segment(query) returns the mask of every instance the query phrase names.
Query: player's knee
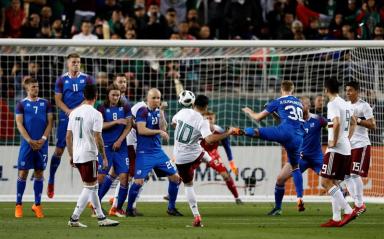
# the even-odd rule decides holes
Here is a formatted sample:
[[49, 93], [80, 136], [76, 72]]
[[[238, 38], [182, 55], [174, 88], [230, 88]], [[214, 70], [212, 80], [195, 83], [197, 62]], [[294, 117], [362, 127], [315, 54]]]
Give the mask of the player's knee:
[[334, 185], [332, 180], [327, 178], [322, 177], [321, 180], [321, 184], [324, 189], [328, 190]]
[[280, 176], [278, 176], [276, 182], [277, 185], [284, 185], [286, 181], [286, 177]]
[[224, 181], [228, 181], [230, 178], [230, 174], [229, 176], [228, 172], [223, 172], [221, 173], [220, 173], [223, 178]]
[[43, 178], [43, 171], [41, 170], [35, 170], [34, 172], [34, 176], [36, 179], [40, 179]]
[[57, 157], [61, 157], [63, 155], [64, 149], [62, 148], [56, 147], [55, 150], [54, 155]]
[[179, 175], [178, 174], [174, 174], [174, 175], [169, 176], [169, 180], [175, 183], [180, 183], [181, 181], [181, 179]]
[[128, 185], [128, 177], [127, 173], [123, 173], [119, 174], [119, 180], [121, 185], [126, 186]]
[[28, 171], [26, 170], [19, 170], [18, 177], [23, 180], [26, 180], [28, 176]]

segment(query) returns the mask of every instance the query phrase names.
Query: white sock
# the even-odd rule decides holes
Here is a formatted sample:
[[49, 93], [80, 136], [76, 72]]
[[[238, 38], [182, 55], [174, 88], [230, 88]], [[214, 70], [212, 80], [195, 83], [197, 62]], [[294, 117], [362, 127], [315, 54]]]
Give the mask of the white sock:
[[105, 216], [103, 212], [102, 211], [100, 201], [98, 194], [98, 185], [93, 186], [95, 187], [90, 187], [89, 190], [91, 191], [89, 199], [91, 202], [94, 208], [97, 218], [105, 218]]
[[363, 189], [364, 185], [362, 179], [359, 175], [352, 175], [351, 178], [353, 181], [355, 185], [356, 195], [355, 203], [357, 207], [361, 207], [363, 204], [364, 203], [363, 198]]
[[356, 187], [353, 179], [352, 176], [346, 176], [344, 181], [346, 185], [348, 191], [350, 195], [353, 199], [356, 204]]
[[345, 214], [349, 214], [352, 213], [353, 210], [352, 209], [346, 200], [343, 196], [343, 195], [338, 186], [333, 186], [328, 192], [334, 197], [338, 205], [343, 209]]
[[79, 219], [81, 214], [85, 208], [88, 203], [90, 197], [91, 191], [87, 188], [84, 187], [78, 199], [77, 204], [73, 213], [71, 217], [73, 220], [77, 220]]
[[185, 194], [192, 212], [194, 216], [199, 216], [200, 214], [198, 210], [197, 202], [195, 192], [193, 186], [185, 186]]
[[329, 193], [331, 197], [332, 207], [332, 212], [333, 214], [332, 219], [335, 221], [341, 221], [341, 209], [340, 205], [337, 200], [335, 195], [336, 193], [336, 191], [338, 191], [340, 192], [339, 188], [335, 186], [334, 186], [327, 192]]
[[120, 186], [120, 180], [116, 186], [114, 194], [114, 198], [113, 202], [112, 207], [115, 207], [116, 209], [118, 202], [118, 197]]

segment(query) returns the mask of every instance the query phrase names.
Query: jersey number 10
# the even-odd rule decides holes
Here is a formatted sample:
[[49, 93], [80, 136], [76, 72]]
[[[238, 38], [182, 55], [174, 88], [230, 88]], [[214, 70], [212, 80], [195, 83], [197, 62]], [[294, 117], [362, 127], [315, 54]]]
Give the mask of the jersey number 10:
[[79, 122], [79, 138], [81, 139], [83, 135], [82, 131], [83, 123], [83, 118], [81, 117], [75, 117], [75, 121]]
[[181, 143], [185, 143], [185, 144], [189, 143], [190, 140], [192, 135], [193, 129], [193, 127], [187, 124], [182, 121], [179, 120], [178, 122], [178, 126], [176, 130], [176, 140]]

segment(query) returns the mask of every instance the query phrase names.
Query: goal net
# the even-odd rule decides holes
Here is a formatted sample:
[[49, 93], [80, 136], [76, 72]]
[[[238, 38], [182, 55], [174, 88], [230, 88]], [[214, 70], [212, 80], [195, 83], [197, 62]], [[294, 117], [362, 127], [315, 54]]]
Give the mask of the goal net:
[[[365, 194], [376, 201], [384, 195], [384, 108], [383, 104], [384, 78], [384, 44], [373, 47], [364, 47], [363, 42], [351, 42], [344, 44], [333, 42], [318, 42], [315, 48], [309, 42], [219, 41], [107, 41], [84, 42], [70, 40], [50, 41], [33, 40], [31, 41], [1, 40], [0, 59], [1, 98], [0, 153], [2, 157], [0, 164], [0, 200], [14, 200], [17, 172], [17, 160], [20, 138], [15, 124], [14, 115], [16, 102], [26, 96], [21, 83], [27, 76], [38, 79], [40, 87], [40, 96], [49, 100], [54, 104], [54, 87], [56, 78], [67, 71], [66, 56], [74, 51], [81, 55], [82, 71], [94, 77], [97, 81], [100, 103], [104, 100], [107, 85], [112, 83], [115, 74], [124, 73], [128, 81], [127, 93], [131, 104], [143, 100], [148, 89], [155, 87], [161, 91], [163, 100], [168, 102], [166, 113], [168, 121], [181, 108], [177, 103], [177, 95], [183, 89], [191, 90], [196, 94], [204, 94], [210, 97], [209, 110], [216, 113], [217, 124], [222, 127], [234, 126], [245, 127], [262, 127], [276, 124], [271, 117], [259, 123], [252, 122], [240, 109], [245, 106], [261, 112], [265, 103], [279, 96], [280, 84], [283, 79], [289, 79], [295, 83], [295, 96], [309, 96], [312, 100], [312, 111], [326, 116], [326, 102], [322, 97], [324, 80], [333, 76], [343, 83], [354, 80], [361, 84], [361, 97], [372, 105], [377, 124], [377, 129], [369, 132], [372, 145], [371, 165], [368, 178], [364, 179]], [[240, 170], [238, 175], [231, 174], [234, 178], [241, 197], [247, 200], [272, 200], [275, 181], [282, 164], [286, 161], [285, 151], [277, 144], [243, 137], [230, 137], [234, 161]], [[221, 177], [212, 170], [202, 165], [197, 170], [195, 176], [197, 195], [203, 200], [233, 200]], [[56, 192], [57, 198], [61, 200], [75, 200], [81, 188], [78, 173], [70, 168], [65, 154], [58, 170]], [[144, 187], [143, 199], [158, 200], [166, 193], [167, 180], [151, 175], [151, 182]], [[304, 175], [305, 197], [319, 199], [326, 194], [321, 188], [319, 177], [309, 169]], [[49, 139], [50, 147], [48, 165], [56, 142], [57, 120], [55, 126]], [[169, 129], [171, 140], [164, 148], [172, 158], [173, 130]], [[293, 196], [295, 193], [292, 181], [287, 183], [286, 193]], [[26, 198], [33, 196], [33, 188], [27, 185]], [[219, 149], [224, 163], [228, 165], [227, 157], [223, 149]], [[345, 91], [341, 88], [341, 96], [345, 98]], [[326, 135], [322, 142], [326, 145]], [[48, 178], [48, 169], [44, 178]], [[314, 106], [315, 99], [319, 103]]]

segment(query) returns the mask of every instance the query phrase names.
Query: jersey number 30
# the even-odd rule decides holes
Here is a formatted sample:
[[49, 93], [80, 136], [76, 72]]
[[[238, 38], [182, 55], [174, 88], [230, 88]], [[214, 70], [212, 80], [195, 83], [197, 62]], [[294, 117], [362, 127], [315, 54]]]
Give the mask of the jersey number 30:
[[287, 112], [289, 109], [289, 113], [288, 118], [289, 118], [296, 121], [298, 120], [302, 122], [304, 122], [303, 117], [303, 112], [301, 108], [300, 107], [296, 107], [292, 105], [289, 105], [284, 108]]

